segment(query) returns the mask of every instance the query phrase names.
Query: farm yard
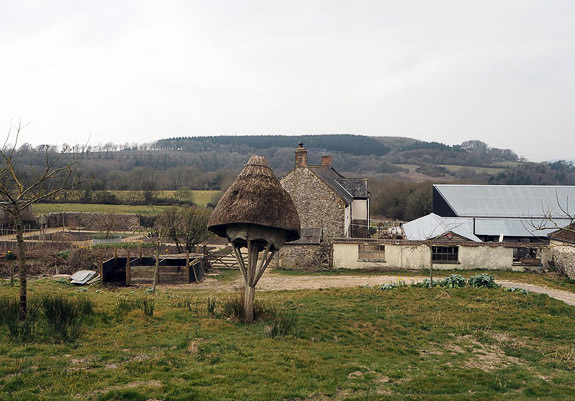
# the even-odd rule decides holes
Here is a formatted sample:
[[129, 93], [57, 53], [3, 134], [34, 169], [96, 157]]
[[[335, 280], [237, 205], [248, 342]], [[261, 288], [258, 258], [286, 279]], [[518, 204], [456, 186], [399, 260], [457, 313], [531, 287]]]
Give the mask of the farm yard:
[[[84, 305], [84, 320], [76, 336], [61, 337], [60, 332], [48, 329], [39, 311], [35, 331], [30, 338], [15, 338], [5, 323], [0, 329], [0, 398], [4, 400], [326, 400], [426, 399], [449, 400], [478, 399], [566, 399], [575, 396], [572, 380], [575, 363], [575, 308], [545, 295], [483, 288], [424, 288], [405, 285], [382, 291], [381, 284], [398, 278], [375, 272], [355, 274], [349, 272], [305, 274], [300, 272], [267, 271], [256, 298], [256, 323], [248, 326], [234, 318], [239, 271], [228, 270], [197, 285], [159, 286], [155, 297], [144, 287], [108, 287], [98, 284], [83, 288], [46, 278], [32, 280], [29, 284], [30, 303], [40, 311], [51, 295]], [[496, 272], [497, 279], [536, 283], [575, 293], [575, 286], [560, 280], [527, 273]], [[351, 276], [372, 284], [342, 288], [332, 287], [333, 278], [348, 282]], [[0, 291], [3, 309], [17, 292], [3, 282]], [[421, 278], [402, 271], [404, 284]], [[312, 281], [319, 283], [310, 290], [296, 284]]]

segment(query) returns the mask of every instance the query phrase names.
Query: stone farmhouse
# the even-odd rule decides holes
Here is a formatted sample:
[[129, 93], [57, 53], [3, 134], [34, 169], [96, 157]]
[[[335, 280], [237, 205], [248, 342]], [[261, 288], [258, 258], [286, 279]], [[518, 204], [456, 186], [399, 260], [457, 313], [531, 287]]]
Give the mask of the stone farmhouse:
[[331, 264], [331, 244], [335, 238], [364, 238], [368, 236], [369, 224], [369, 192], [366, 178], [346, 178], [332, 167], [332, 156], [321, 156], [321, 164], [315, 165], [308, 164], [308, 153], [301, 142], [295, 152], [295, 167], [279, 180], [292, 198], [298, 211], [301, 223], [301, 239], [284, 247], [282, 251], [282, 266], [288, 267], [294, 265], [318, 265], [326, 263]]

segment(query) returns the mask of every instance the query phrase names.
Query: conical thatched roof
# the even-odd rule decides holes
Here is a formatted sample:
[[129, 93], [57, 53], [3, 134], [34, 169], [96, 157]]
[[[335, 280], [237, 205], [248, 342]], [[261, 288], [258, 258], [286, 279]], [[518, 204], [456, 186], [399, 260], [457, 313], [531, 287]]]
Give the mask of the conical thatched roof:
[[224, 237], [226, 236], [226, 226], [233, 224], [251, 224], [284, 230], [287, 234], [287, 241], [293, 241], [300, 238], [300, 220], [295, 206], [289, 194], [281, 185], [264, 157], [258, 156], [252, 156], [239, 175], [222, 197], [213, 211], [208, 223], [208, 229], [218, 235]]

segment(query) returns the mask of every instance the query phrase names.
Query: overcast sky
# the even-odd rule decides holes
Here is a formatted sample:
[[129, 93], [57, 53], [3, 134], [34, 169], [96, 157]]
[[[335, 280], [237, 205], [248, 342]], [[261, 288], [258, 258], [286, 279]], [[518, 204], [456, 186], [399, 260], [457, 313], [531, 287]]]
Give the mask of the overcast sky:
[[575, 0], [460, 0], [344, 1], [336, 0], [148, 1], [100, 0], [96, 1], [0, 0], [0, 128], [5, 134], [20, 119], [26, 126], [21, 142], [58, 144], [67, 143], [141, 143], [174, 136], [251, 134], [318, 134], [349, 133], [376, 136], [403, 136], [452, 144], [479, 138], [493, 147], [510, 148], [531, 160], [563, 158], [575, 159]]

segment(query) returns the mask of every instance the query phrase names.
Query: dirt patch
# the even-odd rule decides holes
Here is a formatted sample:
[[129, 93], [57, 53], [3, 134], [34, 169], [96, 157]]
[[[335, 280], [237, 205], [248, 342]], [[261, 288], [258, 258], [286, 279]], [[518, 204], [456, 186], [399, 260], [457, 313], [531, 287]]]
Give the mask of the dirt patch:
[[[371, 286], [378, 286], [392, 282], [397, 283], [401, 280], [409, 284], [421, 281], [426, 277], [411, 277], [407, 278], [398, 276], [370, 275], [340, 275], [334, 276], [304, 275], [290, 276], [272, 271], [266, 271], [256, 286], [258, 291], [276, 291], [289, 290], [320, 289], [350, 287]], [[223, 282], [211, 277], [207, 277], [204, 281], [198, 284], [166, 285], [161, 285], [160, 288], [191, 288], [201, 290], [211, 290], [225, 292], [238, 292], [244, 285], [243, 278], [239, 276], [233, 281]]]

